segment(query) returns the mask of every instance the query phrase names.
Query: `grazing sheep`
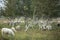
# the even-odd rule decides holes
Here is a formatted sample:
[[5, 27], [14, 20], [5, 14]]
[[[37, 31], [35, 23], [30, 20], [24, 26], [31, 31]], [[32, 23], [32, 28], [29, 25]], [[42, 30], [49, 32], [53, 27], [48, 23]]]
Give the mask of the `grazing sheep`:
[[4, 34], [9, 35], [15, 36], [15, 33], [13, 33], [17, 31], [12, 27], [11, 29], [7, 28], [3, 28], [2, 27], [1, 32], [3, 38]]
[[43, 24], [42, 26], [42, 30], [46, 30], [46, 24]]
[[49, 31], [50, 29], [51, 31], [52, 27], [51, 25], [47, 25], [46, 27]]

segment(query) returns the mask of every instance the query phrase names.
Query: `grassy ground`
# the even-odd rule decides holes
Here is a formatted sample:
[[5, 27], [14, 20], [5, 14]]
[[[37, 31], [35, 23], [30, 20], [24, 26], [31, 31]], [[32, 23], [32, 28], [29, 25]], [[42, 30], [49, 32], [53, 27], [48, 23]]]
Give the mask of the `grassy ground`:
[[[28, 29], [28, 31], [26, 32], [23, 30], [18, 31], [14, 34], [16, 34], [14, 38], [10, 37], [13, 38], [11, 39], [9, 37], [5, 36], [4, 40], [55, 40], [60, 40], [60, 27], [55, 30], [47, 31], [49, 30], [43, 31], [42, 31], [38, 29]], [[2, 39], [1, 35], [1, 31], [0, 34], [0, 40]], [[3, 27], [4, 27], [4, 26], [3, 25]], [[7, 39], [5, 39], [5, 38], [6, 38]]]
[[[60, 40], [60, 30], [47, 31], [34, 30], [28, 30], [27, 32], [21, 31], [16, 32], [15, 34], [16, 34], [14, 39], [8, 39], [8, 38], [5, 40]], [[0, 34], [0, 38], [1, 40], [1, 36]]]
[[53, 30], [55, 31], [45, 31], [33, 30], [35, 31], [30, 30], [26, 32], [22, 31], [17, 32], [14, 40], [60, 40], [59, 36], [60, 38], [60, 31], [56, 30], [58, 31]]

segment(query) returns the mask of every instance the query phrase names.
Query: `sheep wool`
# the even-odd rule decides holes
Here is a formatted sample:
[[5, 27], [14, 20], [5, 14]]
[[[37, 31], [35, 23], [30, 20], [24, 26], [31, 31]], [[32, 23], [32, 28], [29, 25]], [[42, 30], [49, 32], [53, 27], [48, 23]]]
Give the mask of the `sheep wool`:
[[6, 34], [10, 35], [15, 36], [15, 35], [12, 29], [6, 28], [2, 28], [1, 32], [3, 37], [5, 33]]

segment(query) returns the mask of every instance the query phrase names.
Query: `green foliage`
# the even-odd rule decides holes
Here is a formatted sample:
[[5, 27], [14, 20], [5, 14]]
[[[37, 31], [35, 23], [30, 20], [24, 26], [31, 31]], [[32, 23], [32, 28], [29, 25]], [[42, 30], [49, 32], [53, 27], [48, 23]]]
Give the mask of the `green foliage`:
[[12, 27], [7, 24], [0, 24], [0, 29], [5, 27], [9, 28]]
[[59, 12], [60, 8], [58, 7], [60, 7], [59, 2], [59, 0], [7, 0], [5, 1], [9, 1], [5, 4], [6, 6], [5, 10], [2, 11], [5, 13], [1, 14], [5, 16], [9, 17], [7, 16], [12, 17], [21, 16], [30, 17], [34, 17], [32, 16], [36, 17], [36, 16], [40, 18], [40, 17], [44, 16], [45, 17], [60, 17], [60, 13], [59, 15], [60, 11]]

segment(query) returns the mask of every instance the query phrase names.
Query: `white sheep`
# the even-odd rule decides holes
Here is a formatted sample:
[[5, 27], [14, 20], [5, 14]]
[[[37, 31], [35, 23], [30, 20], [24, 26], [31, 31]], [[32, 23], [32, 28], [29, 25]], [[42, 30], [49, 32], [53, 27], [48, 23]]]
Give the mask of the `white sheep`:
[[51, 30], [52, 28], [52, 26], [51, 25], [48, 25], [47, 24], [46, 29]]
[[4, 34], [15, 36], [15, 33], [13, 33], [17, 31], [12, 27], [11, 29], [9, 28], [2, 28], [1, 31], [2, 36], [3, 38]]
[[39, 28], [40, 29], [45, 30], [46, 29], [47, 21], [43, 20], [39, 20], [38, 24]]

